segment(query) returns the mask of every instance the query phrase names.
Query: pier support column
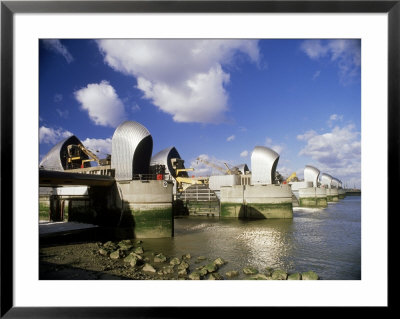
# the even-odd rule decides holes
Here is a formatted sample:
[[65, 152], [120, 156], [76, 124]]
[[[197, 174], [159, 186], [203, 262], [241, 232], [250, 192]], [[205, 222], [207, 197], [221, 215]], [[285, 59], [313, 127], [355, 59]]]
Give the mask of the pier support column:
[[289, 185], [264, 185], [247, 185], [244, 191], [244, 199], [246, 206], [246, 218], [252, 218], [293, 218], [292, 199], [292, 192]]
[[300, 207], [327, 207], [327, 199], [326, 190], [323, 188], [311, 187], [309, 188], [299, 189], [299, 199]]
[[339, 200], [339, 198], [338, 189], [332, 188], [327, 188], [326, 191], [327, 197], [327, 201], [330, 202], [338, 202]]
[[220, 217], [225, 218], [234, 218], [245, 217], [245, 210], [243, 194], [244, 194], [244, 189], [245, 185], [236, 185], [232, 186], [222, 186], [220, 190]]
[[121, 181], [117, 182], [117, 187], [119, 195], [119, 199], [117, 205], [121, 208], [122, 212], [121, 219], [119, 223], [119, 227], [129, 231], [136, 238], [155, 238], [172, 237], [174, 229], [172, 205], [173, 197], [173, 183], [161, 180], [152, 180], [148, 181], [142, 180], [133, 180], [131, 181]]
[[293, 218], [292, 194], [290, 186], [286, 185], [261, 185], [241, 185], [221, 187], [220, 199], [221, 205], [221, 211], [220, 216], [222, 217], [258, 219], [273, 218]]

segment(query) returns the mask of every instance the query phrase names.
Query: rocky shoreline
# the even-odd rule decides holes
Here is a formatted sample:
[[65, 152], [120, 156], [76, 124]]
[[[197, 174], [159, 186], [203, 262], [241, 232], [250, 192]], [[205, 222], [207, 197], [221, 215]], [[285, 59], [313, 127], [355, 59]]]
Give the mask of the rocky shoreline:
[[293, 273], [289, 273], [284, 270], [271, 268], [259, 269], [255, 268], [250, 265], [243, 268], [243, 269], [224, 271], [224, 266], [230, 262], [220, 257], [213, 259], [202, 256], [194, 257], [189, 253], [179, 256], [165, 256], [162, 252], [146, 251], [142, 240], [132, 239], [133, 240], [112, 241], [59, 246], [40, 247], [40, 256], [39, 279], [119, 279], [142, 280], [213, 280], [240, 279], [240, 274], [244, 274], [244, 280], [320, 280], [319, 276], [313, 271]]

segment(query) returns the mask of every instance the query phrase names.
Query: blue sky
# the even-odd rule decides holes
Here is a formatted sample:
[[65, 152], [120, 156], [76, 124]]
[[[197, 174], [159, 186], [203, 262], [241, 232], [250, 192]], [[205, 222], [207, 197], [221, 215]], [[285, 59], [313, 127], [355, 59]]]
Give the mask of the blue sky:
[[313, 165], [321, 171], [338, 178], [350, 187], [360, 187], [361, 181], [361, 42], [357, 40], [240, 40], [92, 40], [55, 39], [39, 41], [39, 151], [40, 159], [61, 139], [74, 133], [90, 150], [99, 151], [100, 158], [111, 152], [111, 138], [116, 127], [126, 119], [142, 123], [150, 132], [154, 140], [153, 154], [169, 146], [175, 146], [188, 167], [195, 167], [194, 175], [202, 176], [219, 172], [195, 160], [199, 155], [223, 167], [224, 162], [233, 165], [245, 163], [251, 168], [251, 153], [255, 146], [268, 146], [280, 154], [277, 170], [286, 177], [295, 172], [302, 178], [305, 165]]

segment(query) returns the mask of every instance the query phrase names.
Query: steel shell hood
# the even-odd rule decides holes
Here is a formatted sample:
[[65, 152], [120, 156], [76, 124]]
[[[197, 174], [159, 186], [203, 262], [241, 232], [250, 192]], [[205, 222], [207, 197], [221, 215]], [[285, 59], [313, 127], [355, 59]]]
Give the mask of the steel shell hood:
[[[82, 143], [76, 136], [72, 135], [56, 144], [44, 157], [40, 163], [40, 167], [42, 167], [47, 170], [59, 171], [63, 171], [66, 169], [67, 161], [67, 154], [68, 156], [67, 149], [68, 145], [74, 144], [77, 145], [82, 145]], [[90, 159], [86, 154], [82, 154], [82, 159]]]
[[317, 187], [318, 185], [318, 179], [320, 172], [317, 168], [313, 167], [314, 166], [307, 165], [304, 170], [304, 181], [307, 182], [311, 182], [313, 183], [313, 187]]
[[279, 154], [272, 150], [266, 147], [260, 146], [256, 146], [253, 151], [251, 157], [252, 180], [252, 184], [273, 184], [274, 182], [276, 170], [279, 158]]
[[332, 178], [332, 183], [331, 183], [334, 188], [339, 188], [340, 186], [340, 181], [336, 178]]
[[165, 172], [170, 174], [172, 177], [176, 178], [176, 170], [173, 168], [171, 160], [173, 158], [177, 158], [181, 159], [180, 155], [175, 147], [169, 147], [154, 155], [151, 159], [150, 165], [165, 165], [166, 170]]
[[111, 168], [115, 170], [115, 180], [132, 180], [135, 174], [148, 174], [153, 145], [153, 139], [146, 127], [139, 123], [134, 121], [126, 121], [117, 127], [113, 135], [112, 140]]
[[241, 164], [236, 166], [235, 166], [238, 170], [239, 171], [240, 171], [242, 175], [243, 173], [243, 175], [250, 171], [247, 165], [248, 164]]
[[327, 186], [329, 188], [331, 188], [332, 182], [332, 176], [328, 174], [324, 173], [322, 174], [321, 175], [321, 184]]

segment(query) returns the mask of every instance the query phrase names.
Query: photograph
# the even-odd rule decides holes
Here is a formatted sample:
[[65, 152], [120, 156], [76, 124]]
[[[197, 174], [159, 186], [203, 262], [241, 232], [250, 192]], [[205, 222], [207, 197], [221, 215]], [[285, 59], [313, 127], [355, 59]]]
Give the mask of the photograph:
[[187, 317], [188, 313], [222, 316], [229, 307], [246, 315], [258, 307], [308, 312], [312, 308], [370, 307], [389, 308], [389, 227], [399, 160], [398, 135], [400, 66], [400, 1], [164, 1], [1, 1], [1, 187], [0, 214], [1, 238], [0, 317], [83, 318], [170, 318]]
[[148, 280], [361, 280], [361, 39], [39, 39], [39, 200], [38, 205], [39, 245], [39, 280], [119, 279]]

